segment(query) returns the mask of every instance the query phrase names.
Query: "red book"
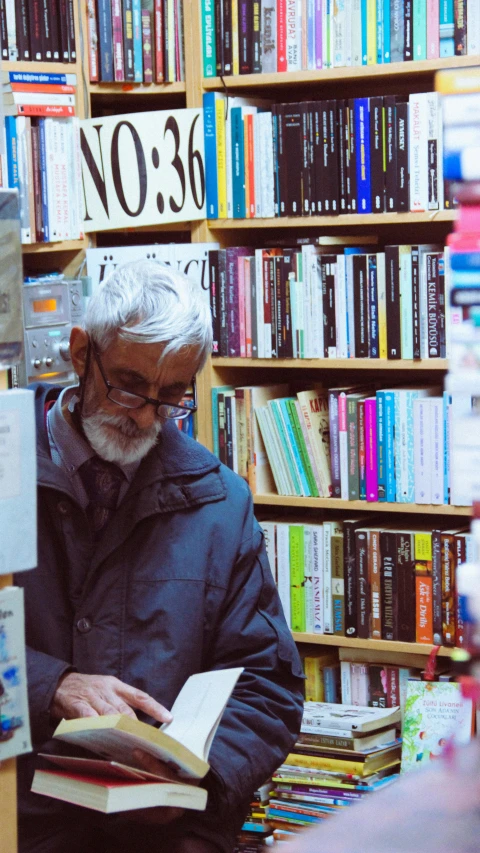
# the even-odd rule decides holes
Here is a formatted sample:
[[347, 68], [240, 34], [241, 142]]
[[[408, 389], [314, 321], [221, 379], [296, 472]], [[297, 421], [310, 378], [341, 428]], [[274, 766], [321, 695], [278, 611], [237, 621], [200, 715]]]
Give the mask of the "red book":
[[8, 107], [4, 109], [6, 114], [15, 115], [35, 116], [40, 117], [71, 117], [76, 115], [74, 106], [62, 105], [16, 104], [18, 105], [14, 105], [11, 112]]
[[416, 642], [419, 643], [433, 644], [433, 619], [432, 596], [432, 580], [431, 576], [417, 574], [416, 579]]
[[113, 42], [113, 53], [114, 77], [116, 82], [123, 82], [125, 78], [124, 50], [123, 45], [123, 21], [121, 0], [112, 0], [112, 20]]
[[287, 0], [277, 0], [277, 72], [287, 71], [286, 37], [286, 6]]
[[76, 94], [76, 87], [68, 84], [45, 84], [23, 83], [17, 83], [13, 82], [9, 84], [12, 92], [27, 93], [56, 94]]
[[158, 83], [164, 83], [164, 46], [163, 37], [164, 15], [163, 4], [164, 0], [154, 0], [154, 27], [155, 31], [154, 35], [155, 45], [155, 71], [156, 69], [155, 80]]

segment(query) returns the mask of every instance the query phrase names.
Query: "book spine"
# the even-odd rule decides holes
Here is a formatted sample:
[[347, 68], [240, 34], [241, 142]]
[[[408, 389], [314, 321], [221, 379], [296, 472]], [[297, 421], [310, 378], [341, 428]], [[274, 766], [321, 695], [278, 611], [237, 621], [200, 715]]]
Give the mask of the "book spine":
[[382, 639], [389, 640], [398, 640], [398, 607], [397, 588], [398, 584], [397, 573], [397, 558], [396, 535], [394, 531], [381, 531], [380, 537], [381, 559], [381, 573], [382, 607], [381, 619], [382, 623]]
[[323, 526], [323, 629], [325, 634], [333, 632], [332, 596], [331, 598], [332, 580], [332, 524], [326, 521]]
[[409, 533], [397, 533], [397, 576], [398, 640], [404, 642], [415, 642], [416, 631], [415, 626], [415, 568], [413, 548], [413, 535]]
[[369, 579], [371, 618], [370, 633], [371, 639], [382, 639], [381, 601], [381, 564], [380, 541], [380, 530], [369, 530], [368, 553]]
[[391, 11], [390, 16], [391, 40], [390, 52], [391, 54], [391, 62], [404, 62], [405, 18], [404, 4], [405, 0], [391, 0], [390, 7]]
[[385, 458], [386, 480], [386, 498], [387, 502], [395, 502], [397, 486], [396, 483], [397, 478], [395, 460], [395, 394], [387, 391], [384, 395], [384, 404]]
[[214, 4], [213, 0], [202, 0], [202, 22], [203, 44], [203, 77], [214, 77], [216, 74], [216, 56], [215, 33]]
[[333, 497], [341, 497], [341, 491], [340, 453], [339, 438], [339, 413], [338, 392], [333, 390], [329, 392], [329, 404], [330, 447], [331, 461], [331, 469]]
[[355, 130], [357, 142], [357, 161], [356, 166], [357, 188], [357, 205], [359, 213], [372, 213], [370, 151], [369, 98], [357, 98], [355, 101]]
[[312, 525], [311, 532], [312, 566], [312, 575], [314, 622], [313, 627], [313, 633], [324, 634], [323, 597], [324, 599], [323, 575], [323, 528], [319, 525]]
[[413, 0], [404, 0], [404, 50], [403, 61], [409, 61], [413, 59]]
[[371, 177], [372, 193], [371, 208], [373, 212], [384, 212], [385, 208], [385, 184], [384, 161], [383, 138], [383, 97], [372, 97], [370, 100], [370, 142], [371, 164]]
[[218, 185], [217, 164], [216, 141], [216, 112], [215, 108], [216, 96], [214, 92], [206, 92], [203, 96], [204, 126], [205, 163], [206, 185], [206, 196], [207, 218], [218, 218]]
[[454, 34], [455, 56], [462, 56], [467, 55], [467, 0], [454, 0]]
[[441, 530], [433, 530], [431, 539], [432, 557], [432, 620], [433, 642], [439, 645], [443, 645], [442, 601], [442, 555], [441, 534]]
[[433, 643], [432, 604], [432, 578], [426, 575], [420, 574], [416, 574], [416, 642], [429, 644]]
[[[154, 33], [155, 55], [155, 82], [160, 83], [165, 81], [164, 68], [165, 55], [164, 46], [164, 0], [154, 0]], [[208, 178], [208, 168], [206, 172]]]
[[387, 357], [390, 359], [401, 359], [401, 329], [400, 306], [400, 277], [399, 246], [385, 246], [385, 253], [386, 277], [386, 300], [387, 322]]
[[379, 390], [376, 394], [376, 404], [377, 422], [376, 426], [377, 442], [377, 481], [378, 501], [382, 502], [386, 501], [386, 458], [385, 435], [385, 411], [384, 392]]
[[41, 168], [40, 157], [40, 149], [39, 128], [33, 124], [31, 129], [32, 139], [32, 156], [33, 172], [34, 194], [35, 222], [35, 242], [39, 243], [44, 241], [44, 234], [42, 208]]
[[376, 398], [365, 399], [365, 432], [366, 478], [366, 500], [370, 502], [376, 502], [378, 499], [378, 469], [377, 446], [377, 428], [376, 405]]
[[69, 62], [76, 62], [77, 55], [76, 54], [75, 20], [74, 7], [74, 0], [67, 0], [66, 7], [66, 26], [68, 45], [68, 54]]
[[370, 599], [368, 579], [369, 575], [368, 566], [368, 535], [366, 530], [357, 530], [355, 534], [356, 556], [357, 586], [357, 636], [361, 639], [368, 639], [370, 632]]
[[437, 0], [427, 0], [426, 17], [426, 59], [438, 59], [440, 55], [440, 27], [439, 14], [442, 3], [438, 3]]
[[304, 570], [304, 532], [303, 525], [295, 525], [291, 524], [289, 528], [290, 581], [291, 606], [292, 622], [291, 627], [292, 631], [305, 632], [305, 627]]
[[395, 150], [396, 156], [396, 172], [397, 178], [396, 185], [396, 210], [407, 212], [410, 208], [410, 199], [409, 192], [410, 188], [409, 179], [409, 151], [408, 147], [409, 133], [409, 106], [407, 102], [401, 101], [396, 104], [395, 114], [396, 124]]
[[141, 14], [142, 47], [143, 63], [143, 81], [148, 84], [153, 83], [155, 78], [154, 59], [154, 44], [153, 21], [153, 15], [151, 11], [147, 9], [142, 9]]
[[359, 400], [357, 404], [357, 416], [358, 438], [358, 456], [359, 478], [359, 496], [360, 500], [366, 500], [366, 458], [365, 435], [365, 400]]
[[377, 258], [377, 254], [369, 254], [367, 263], [368, 283], [368, 318], [369, 322], [368, 347], [369, 357], [374, 358], [379, 358], [379, 332], [378, 309]]
[[133, 55], [134, 77], [135, 82], [140, 83], [144, 81], [143, 56], [143, 44], [142, 21], [142, 15], [141, 0], [132, 0], [132, 15], [133, 37]]
[[[357, 599], [356, 547], [355, 534], [355, 523], [347, 520], [344, 523], [344, 569], [345, 591], [345, 636], [358, 637]], [[342, 692], [342, 701], [346, 703], [348, 700], [344, 698]]]
[[276, 73], [277, 69], [277, 4], [276, 0], [272, 0], [272, 3], [261, 3], [261, 68], [263, 73]]
[[344, 571], [344, 544], [343, 529], [341, 523], [335, 523], [334, 526], [332, 540], [332, 600], [333, 622], [333, 633], [340, 636], [345, 636], [345, 594]]
[[358, 455], [358, 431], [357, 408], [357, 399], [353, 395], [347, 398], [347, 426], [348, 448], [348, 500], [358, 500], [360, 489]]
[[455, 604], [454, 600], [455, 582], [455, 557], [454, 536], [450, 534], [441, 534], [441, 553], [442, 575], [442, 619], [443, 641], [446, 646], [455, 646]]

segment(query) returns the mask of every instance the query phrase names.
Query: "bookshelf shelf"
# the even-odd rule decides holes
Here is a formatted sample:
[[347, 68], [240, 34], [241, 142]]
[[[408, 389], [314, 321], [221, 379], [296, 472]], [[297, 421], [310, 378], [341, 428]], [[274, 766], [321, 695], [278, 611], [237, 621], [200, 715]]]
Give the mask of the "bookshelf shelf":
[[65, 241], [50, 243], [22, 244], [22, 250], [24, 254], [41, 254], [55, 252], [76, 252], [87, 248], [88, 244], [87, 240], [74, 240], [70, 241]]
[[321, 370], [364, 370], [396, 372], [403, 369], [410, 371], [427, 371], [445, 372], [448, 368], [448, 361], [444, 359], [427, 359], [415, 361], [411, 360], [362, 359], [358, 358], [345, 359], [257, 359], [214, 357], [212, 367], [239, 368], [246, 368], [250, 369], [261, 368], [299, 369], [310, 368]]
[[323, 508], [335, 510], [347, 510], [353, 513], [362, 512], [371, 512], [396, 513], [439, 516], [452, 516], [469, 518], [472, 511], [471, 507], [444, 505], [425, 505], [401, 503], [371, 502], [360, 500], [349, 501], [336, 498], [323, 498], [288, 496], [273, 494], [255, 494], [254, 499], [255, 505], [278, 506], [302, 508]]
[[385, 226], [415, 224], [452, 223], [456, 215], [456, 210], [442, 210], [422, 213], [409, 212], [399, 213], [340, 214], [333, 216], [312, 216], [259, 218], [245, 219], [217, 219], [208, 221], [208, 226], [211, 231], [237, 230], [241, 229], [290, 228], [315, 228], [323, 230], [327, 228], [338, 227], [367, 226], [371, 229], [378, 226]]
[[[388, 652], [399, 654], [420, 655], [428, 656], [434, 646], [427, 644], [394, 641], [351, 638], [337, 635], [322, 635], [318, 634], [291, 632], [295, 641], [301, 643], [308, 643], [373, 651]], [[444, 657], [450, 657], [453, 649], [446, 647], [440, 647], [437, 654]]]
[[173, 82], [161, 84], [138, 84], [121, 82], [123, 83], [102, 83], [98, 84], [94, 83], [89, 83], [89, 91], [91, 96], [102, 95], [115, 95], [140, 96], [144, 97], [156, 95], [174, 95], [186, 93], [186, 86], [185, 82]]
[[25, 61], [11, 62], [13, 61], [2, 61], [1, 67], [3, 71], [9, 71], [39, 73], [47, 73], [64, 74], [73, 73], [77, 74], [77, 85], [80, 85], [82, 73], [82, 64], [79, 62], [72, 63], [60, 62], [47, 62]]
[[359, 80], [366, 81], [374, 79], [403, 80], [413, 84], [419, 75], [432, 77], [439, 70], [454, 67], [471, 67], [479, 64], [478, 57], [468, 56], [452, 58], [414, 61], [379, 65], [342, 67], [315, 71], [306, 71], [226, 76], [223, 80], [219, 77], [203, 78], [203, 86], [204, 90], [246, 89], [283, 87], [301, 85], [313, 85], [324, 87], [344, 82], [357, 84]]

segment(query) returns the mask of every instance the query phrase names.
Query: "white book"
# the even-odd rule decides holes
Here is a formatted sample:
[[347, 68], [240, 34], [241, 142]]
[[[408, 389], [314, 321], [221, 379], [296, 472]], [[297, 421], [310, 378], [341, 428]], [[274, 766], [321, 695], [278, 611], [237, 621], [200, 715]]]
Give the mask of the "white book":
[[414, 429], [413, 433], [414, 451], [414, 481], [415, 485], [414, 498], [416, 504], [431, 504], [431, 486], [432, 482], [431, 471], [430, 441], [431, 429], [430, 423], [431, 417], [430, 400], [426, 398], [421, 398], [413, 401], [413, 421]]
[[[342, 705], [350, 705], [352, 696], [351, 673], [351, 665], [349, 661], [342, 661], [340, 663], [340, 674], [341, 696]], [[318, 723], [323, 725], [326, 723]]]
[[264, 313], [264, 295], [263, 272], [263, 249], [255, 249], [255, 287], [256, 305], [257, 345], [257, 358], [265, 358], [265, 351]]
[[47, 200], [49, 231], [49, 242], [57, 242], [62, 239], [58, 234], [58, 228], [57, 207], [56, 203], [58, 190], [57, 173], [57, 169], [56, 165], [58, 153], [57, 149], [58, 145], [57, 128], [54, 119], [45, 119], [44, 127], [45, 129], [45, 154], [46, 168]]
[[443, 112], [443, 122], [445, 129], [454, 126], [465, 126], [470, 127], [479, 123], [480, 119], [480, 93], [475, 92], [473, 93], [446, 95], [442, 97]]
[[353, 17], [351, 4], [348, 4], [345, 19], [345, 37], [344, 41], [345, 45], [344, 54], [344, 64], [347, 68], [352, 66], [352, 45], [353, 23]]
[[36, 92], [13, 92], [2, 95], [4, 104], [40, 105], [52, 105], [75, 106], [75, 95], [58, 93], [47, 94]]
[[331, 539], [334, 526], [334, 522], [325, 521], [323, 524], [323, 599], [324, 631], [325, 634], [333, 634], [333, 619], [332, 596], [332, 562]]
[[332, 63], [333, 67], [344, 67], [346, 64], [346, 35], [347, 17], [350, 18], [350, 10], [346, 10], [346, 0], [336, 0], [333, 6], [333, 15], [331, 15], [331, 22], [333, 45]]
[[314, 616], [313, 633], [324, 634], [323, 601], [324, 596], [323, 581], [323, 525], [319, 524], [309, 525], [311, 532], [312, 566], [313, 602]]
[[396, 500], [400, 503], [411, 503], [414, 499], [414, 447], [411, 439], [413, 426], [413, 402], [416, 398], [431, 396], [438, 392], [438, 388], [425, 388], [413, 387], [409, 388], [394, 389], [395, 411], [395, 434], [394, 443], [396, 487]]
[[427, 282], [427, 263], [426, 254], [433, 252], [438, 252], [442, 251], [443, 247], [437, 244], [419, 244], [418, 248], [419, 252], [419, 274], [420, 296], [420, 350], [422, 359], [428, 358], [428, 305]]
[[302, 4], [301, 0], [286, 0], [286, 43], [287, 71], [298, 71], [302, 70]]
[[413, 318], [412, 295], [412, 259], [411, 246], [402, 244], [399, 248], [400, 272], [400, 300], [401, 322], [401, 355], [402, 359], [413, 359]]
[[346, 286], [347, 297], [346, 301], [347, 311], [347, 325], [348, 347], [348, 358], [355, 358], [355, 320], [354, 295], [353, 254], [346, 255], [345, 264]]
[[478, 56], [480, 53], [480, 5], [477, 0], [467, 0], [467, 55], [472, 56]]
[[274, 173], [273, 140], [272, 113], [268, 111], [257, 113], [256, 119], [259, 128], [260, 150], [259, 164], [260, 172], [261, 214], [263, 218], [271, 218], [275, 216], [274, 203]]
[[69, 182], [68, 177], [70, 166], [70, 149], [68, 137], [69, 130], [67, 125], [64, 120], [53, 119], [56, 123], [59, 143], [58, 146], [58, 179], [59, 185], [58, 204], [59, 234], [62, 240], [68, 240], [73, 239], [73, 235], [70, 226], [69, 195]]
[[277, 583], [276, 552], [276, 523], [273, 521], [264, 520], [259, 522], [261, 528], [263, 532], [265, 541], [266, 549], [270, 567], [275, 583]]
[[336, 344], [337, 358], [348, 358], [347, 337], [347, 294], [345, 264], [345, 256], [340, 253], [337, 257], [335, 280], [335, 312], [336, 334]]
[[289, 524], [286, 522], [277, 522], [276, 529], [277, 563], [277, 580], [278, 592], [288, 627], [291, 628], [290, 586], [290, 566], [289, 543]]
[[32, 391], [24, 388], [0, 392], [0, 498], [2, 510], [2, 529], [9, 532], [0, 538], [0, 574], [7, 574], [34, 568], [37, 563], [37, 538], [36, 523], [37, 501], [35, 424], [34, 413], [34, 396]]
[[428, 170], [428, 210], [436, 210], [440, 209], [440, 200], [443, 206], [443, 198], [440, 199], [440, 188], [443, 183], [443, 154], [441, 149], [443, 133], [441, 118], [440, 101], [440, 95], [436, 92], [428, 92], [426, 95], [427, 117], [427, 148]]
[[[7, 31], [8, 61], [17, 61], [19, 57], [18, 54], [18, 49], [16, 23], [16, 5], [15, 0], [5, 0], [5, 8]], [[42, 55], [37, 55], [31, 58], [34, 60], [42, 60]]]
[[428, 211], [428, 93], [412, 93], [409, 97], [409, 162], [410, 184], [410, 211]]
[[[33, 176], [29, 175], [28, 163], [27, 136], [30, 132], [29, 121], [23, 116], [18, 116], [15, 121], [17, 140], [17, 158], [19, 185], [20, 207], [21, 240], [22, 244], [32, 244], [32, 234], [30, 224], [30, 208], [29, 185], [30, 180], [33, 180]], [[33, 242], [35, 242], [35, 235], [33, 235]]]
[[443, 397], [431, 397], [429, 401], [430, 409], [430, 439], [429, 444], [431, 459], [431, 503], [437, 505], [442, 505], [444, 502], [444, 442], [445, 438], [444, 431], [444, 402]]
[[32, 748], [31, 743], [27, 689], [24, 612], [24, 594], [22, 588], [7, 586], [0, 590], [0, 683], [3, 689], [1, 699], [2, 739], [0, 739], [0, 761], [29, 752]]
[[352, 40], [352, 55], [351, 66], [358, 66], [362, 65], [362, 29], [361, 6], [361, 0], [352, 0], [351, 20]]

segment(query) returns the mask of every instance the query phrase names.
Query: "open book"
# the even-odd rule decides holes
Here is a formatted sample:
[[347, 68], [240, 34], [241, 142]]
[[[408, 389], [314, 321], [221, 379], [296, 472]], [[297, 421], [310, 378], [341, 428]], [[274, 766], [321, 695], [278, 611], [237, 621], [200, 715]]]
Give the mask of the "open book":
[[[54, 732], [54, 737], [89, 750], [106, 760], [53, 755], [42, 755], [59, 767], [54, 770], [35, 770], [32, 791], [104, 811], [113, 811], [158, 805], [177, 805], [184, 808], [204, 809], [206, 802], [206, 792], [190, 784], [183, 784], [177, 780], [200, 780], [209, 770], [208, 757], [211, 745], [228, 700], [243, 669], [239, 667], [196, 674], [189, 678], [180, 692], [172, 708], [173, 720], [158, 728], [124, 715], [110, 715], [62, 720]], [[162, 761], [171, 769], [159, 775], [148, 773], [132, 757], [134, 749], [139, 749]]]

